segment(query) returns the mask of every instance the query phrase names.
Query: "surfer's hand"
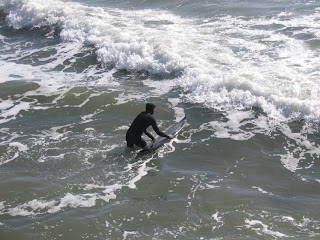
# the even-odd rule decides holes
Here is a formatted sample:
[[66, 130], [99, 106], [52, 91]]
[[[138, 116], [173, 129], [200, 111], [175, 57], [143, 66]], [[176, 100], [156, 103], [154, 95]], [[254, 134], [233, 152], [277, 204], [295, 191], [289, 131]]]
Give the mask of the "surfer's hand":
[[175, 137], [172, 135], [167, 136], [170, 138], [168, 139], [173, 139]]

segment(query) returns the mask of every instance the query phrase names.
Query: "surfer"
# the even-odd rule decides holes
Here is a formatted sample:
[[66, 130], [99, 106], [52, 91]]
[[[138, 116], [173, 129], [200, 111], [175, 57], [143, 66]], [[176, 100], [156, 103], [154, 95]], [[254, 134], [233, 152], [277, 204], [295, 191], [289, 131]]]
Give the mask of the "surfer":
[[159, 130], [156, 121], [153, 116], [152, 116], [154, 112], [156, 107], [155, 105], [151, 103], [147, 103], [146, 106], [146, 111], [140, 113], [134, 120], [127, 132], [126, 135], [127, 146], [132, 149], [133, 145], [135, 145], [142, 148], [144, 148], [148, 145], [146, 143], [141, 136], [144, 132], [149, 138], [151, 138], [153, 142], [155, 139], [146, 129], [151, 125], [154, 130], [159, 136], [164, 137], [171, 139], [175, 137], [172, 135], [168, 135]]

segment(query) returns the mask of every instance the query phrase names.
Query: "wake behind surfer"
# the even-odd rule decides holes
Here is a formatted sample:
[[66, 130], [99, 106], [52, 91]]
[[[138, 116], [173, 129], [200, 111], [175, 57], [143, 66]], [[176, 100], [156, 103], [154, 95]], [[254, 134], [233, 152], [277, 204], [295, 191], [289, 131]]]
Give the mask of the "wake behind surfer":
[[144, 149], [147, 145], [143, 138], [142, 139], [142, 134], [144, 133], [150, 138], [154, 141], [155, 139], [147, 130], [147, 129], [150, 125], [159, 136], [166, 137], [171, 139], [175, 137], [172, 135], [168, 135], [159, 130], [157, 123], [153, 116], [156, 107], [155, 105], [151, 103], [147, 103], [146, 106], [146, 111], [140, 113], [134, 120], [127, 132], [126, 135], [127, 146], [132, 149], [133, 145], [135, 145]]

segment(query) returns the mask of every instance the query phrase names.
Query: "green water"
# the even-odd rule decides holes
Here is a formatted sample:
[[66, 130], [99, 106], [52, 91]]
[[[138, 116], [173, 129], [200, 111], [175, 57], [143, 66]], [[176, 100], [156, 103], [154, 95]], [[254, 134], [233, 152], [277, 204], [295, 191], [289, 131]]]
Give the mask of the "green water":
[[[228, 138], [217, 138], [210, 122], [224, 124], [229, 121], [226, 114], [182, 101], [172, 108], [168, 100], [177, 94], [177, 90], [170, 91], [165, 97], [151, 97], [141, 100], [138, 93], [152, 90], [132, 82], [128, 88], [79, 87], [61, 90], [55, 94], [47, 96], [36, 94], [39, 86], [34, 83], [20, 81], [2, 83], [2, 97], [34, 104], [31, 110], [19, 112], [15, 119], [2, 124], [1, 137], [5, 143], [1, 147], [1, 229], [1, 239], [163, 239], [209, 239], [214, 238], [233, 239], [272, 239], [287, 236], [309, 239], [319, 231], [318, 218], [317, 182], [312, 180], [317, 173], [307, 168], [299, 173], [288, 171], [277, 156], [285, 153], [283, 146], [290, 140], [277, 127], [267, 134], [254, 134], [245, 140], [235, 140]], [[176, 139], [154, 153], [137, 158], [135, 153], [125, 148], [125, 132], [135, 115], [144, 108], [145, 99], [157, 105], [156, 118], [162, 130], [171, 125], [175, 115], [174, 108], [181, 108], [188, 117], [188, 122]], [[257, 110], [252, 113], [252, 119], [242, 119], [242, 136], [258, 130], [251, 121], [265, 115]], [[313, 169], [319, 164], [307, 156], [302, 164], [314, 164]], [[23, 145], [26, 149], [17, 146], [16, 141]], [[294, 127], [302, 128], [298, 122]]]
[[[206, 239], [320, 239], [320, 197], [319, 70], [319, 4], [315, 1], [190, 1], [85, 1], [0, 0], [0, 240], [83, 239]], [[175, 139], [148, 155], [137, 157], [138, 149], [133, 150], [126, 149], [125, 134], [136, 115], [143, 111], [148, 101], [157, 105], [155, 117], [162, 132], [186, 115], [187, 123]]]

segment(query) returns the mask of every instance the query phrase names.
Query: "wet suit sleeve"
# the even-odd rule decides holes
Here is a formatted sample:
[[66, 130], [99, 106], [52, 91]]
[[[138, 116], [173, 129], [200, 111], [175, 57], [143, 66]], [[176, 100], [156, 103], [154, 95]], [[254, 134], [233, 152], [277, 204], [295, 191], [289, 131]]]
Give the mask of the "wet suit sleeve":
[[155, 132], [160, 136], [164, 137], [169, 138], [169, 136], [161, 131], [159, 129], [155, 120], [153, 118], [152, 125], [152, 126]]

